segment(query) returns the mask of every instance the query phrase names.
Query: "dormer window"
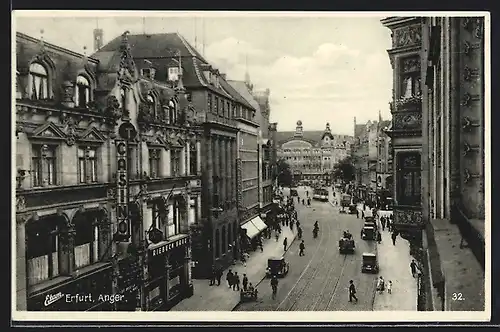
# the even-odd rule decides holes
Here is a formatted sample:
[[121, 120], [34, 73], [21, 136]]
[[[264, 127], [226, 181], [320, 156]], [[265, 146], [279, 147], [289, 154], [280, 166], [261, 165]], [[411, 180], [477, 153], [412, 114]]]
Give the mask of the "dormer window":
[[38, 63], [33, 63], [30, 65], [29, 72], [31, 89], [30, 90], [30, 98], [36, 100], [41, 100], [49, 98], [48, 91], [48, 73], [45, 67]]
[[150, 79], [154, 79], [155, 75], [155, 69], [153, 68], [144, 68], [142, 69], [141, 70], [141, 74], [142, 76]]
[[90, 101], [90, 84], [88, 80], [84, 76], [80, 75], [77, 77], [76, 86], [75, 104], [77, 107], [81, 107], [83, 108], [87, 107], [87, 106]]
[[172, 67], [168, 68], [168, 81], [178, 81], [179, 79], [179, 67]]

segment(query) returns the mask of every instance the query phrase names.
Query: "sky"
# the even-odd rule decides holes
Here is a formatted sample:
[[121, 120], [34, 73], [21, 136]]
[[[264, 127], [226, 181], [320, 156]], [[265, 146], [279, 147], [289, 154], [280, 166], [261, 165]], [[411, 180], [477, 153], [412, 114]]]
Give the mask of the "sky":
[[271, 122], [278, 122], [278, 131], [295, 130], [297, 120], [302, 120], [304, 130], [323, 130], [328, 121], [333, 133], [353, 135], [354, 116], [358, 124], [377, 119], [380, 110], [383, 119], [390, 119], [389, 103], [392, 89], [392, 72], [387, 51], [391, 46], [390, 30], [381, 25], [381, 16], [314, 13], [289, 15], [284, 13], [253, 13], [193, 12], [189, 13], [119, 12], [108, 13], [83, 11], [73, 12], [50, 12], [15, 14], [15, 30], [39, 38], [43, 35], [45, 41], [83, 54], [85, 46], [89, 55], [93, 53], [93, 29], [98, 27], [104, 30], [104, 44], [127, 30], [134, 34], [176, 32], [180, 33], [203, 54], [205, 58], [231, 80], [243, 80], [247, 70], [256, 89], [270, 88]]

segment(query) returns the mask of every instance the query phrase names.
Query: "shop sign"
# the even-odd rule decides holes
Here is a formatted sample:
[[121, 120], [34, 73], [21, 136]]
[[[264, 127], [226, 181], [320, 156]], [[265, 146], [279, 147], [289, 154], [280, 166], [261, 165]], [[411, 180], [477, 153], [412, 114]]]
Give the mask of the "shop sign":
[[122, 140], [116, 140], [117, 162], [117, 169], [116, 206], [116, 213], [117, 217], [118, 233], [120, 240], [127, 241], [130, 237], [130, 225], [128, 211], [128, 197], [127, 193], [128, 189], [128, 175], [127, 154], [128, 154], [126, 141]]
[[159, 255], [164, 254], [175, 248], [179, 247], [188, 243], [188, 237], [185, 237], [174, 242], [166, 243], [159, 247], [150, 250], [151, 256], [154, 257]]

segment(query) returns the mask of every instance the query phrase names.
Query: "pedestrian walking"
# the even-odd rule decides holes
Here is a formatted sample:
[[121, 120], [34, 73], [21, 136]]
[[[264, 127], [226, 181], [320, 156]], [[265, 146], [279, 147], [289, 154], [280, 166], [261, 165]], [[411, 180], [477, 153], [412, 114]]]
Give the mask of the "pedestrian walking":
[[349, 302], [353, 302], [352, 301], [353, 298], [356, 302], [357, 304], [358, 300], [355, 294], [356, 294], [356, 288], [352, 279], [351, 281], [350, 279], [349, 284]]
[[294, 224], [293, 219], [292, 222], [290, 224], [290, 229], [293, 233], [293, 228]]
[[235, 272], [233, 278], [234, 279], [233, 286], [233, 290], [235, 290], [239, 291], [240, 289], [240, 278], [237, 272]]
[[215, 285], [216, 275], [216, 270], [215, 265], [212, 265], [210, 275], [210, 281], [209, 286]]
[[365, 216], [364, 210], [361, 211], [362, 217], [363, 220]]
[[380, 231], [377, 231], [377, 240], [378, 244], [380, 244], [382, 240], [381, 233]]
[[230, 268], [226, 275], [226, 280], [228, 284], [229, 288], [232, 288], [233, 284], [233, 273], [231, 269]]
[[263, 252], [263, 245], [262, 238], [259, 242], [259, 247], [261, 252]]
[[302, 199], [302, 204], [305, 205], [305, 201], [306, 200]]
[[275, 235], [276, 242], [278, 242], [279, 238], [279, 232], [277, 231]]
[[410, 262], [410, 266], [411, 272], [413, 277], [415, 278], [417, 274], [417, 265], [415, 261], [415, 260], [412, 259], [411, 264]]
[[277, 290], [279, 282], [276, 276], [277, 275], [273, 275], [270, 282], [272, 290], [272, 299], [274, 300], [276, 298]]
[[359, 220], [359, 211], [360, 210], [356, 209], [356, 215]]
[[385, 231], [386, 222], [386, 218], [383, 216], [379, 219], [381, 219], [382, 230]]
[[389, 232], [393, 231], [392, 230], [392, 224], [390, 219], [388, 218], [386, 218], [386, 225]]
[[297, 226], [297, 234], [299, 239], [303, 238], [302, 237], [302, 230], [301, 228]]
[[283, 242], [284, 251], [286, 251], [287, 247], [287, 238], [286, 236]]
[[394, 230], [391, 235], [392, 241], [394, 246], [395, 246], [397, 235], [397, 234]]
[[243, 290], [246, 291], [247, 291], [248, 285], [248, 281], [249, 281], [246, 275], [247, 274], [243, 274], [243, 278], [242, 282]]
[[305, 247], [304, 240], [302, 240], [299, 246], [299, 256], [304, 256]]
[[223, 272], [222, 268], [218, 267], [216, 270], [217, 286], [220, 286], [221, 282], [221, 277], [222, 279]]
[[385, 287], [384, 282], [385, 284], [384, 280], [382, 276], [380, 276], [377, 282], [377, 290], [378, 290], [380, 294], [382, 294], [384, 290], [384, 285]]
[[392, 282], [393, 281], [389, 280], [387, 286], [387, 291], [390, 295], [392, 292]]

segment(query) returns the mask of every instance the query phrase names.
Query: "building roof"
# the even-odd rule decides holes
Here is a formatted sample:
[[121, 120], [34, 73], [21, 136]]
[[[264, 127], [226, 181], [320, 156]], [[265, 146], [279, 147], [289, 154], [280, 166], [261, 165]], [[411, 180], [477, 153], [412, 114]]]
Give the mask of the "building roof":
[[[322, 130], [316, 131], [303, 131], [301, 137], [295, 137], [295, 131], [276, 131], [276, 138], [277, 144], [281, 145], [285, 142], [295, 139], [301, 139], [309, 142], [313, 144], [319, 142], [323, 137], [326, 131]], [[351, 141], [353, 136], [345, 135], [340, 135], [332, 134], [333, 138], [340, 141]]]
[[221, 80], [220, 82], [223, 87], [234, 99], [242, 104], [246, 107], [253, 110], [257, 111], [257, 109], [248, 101], [246, 97], [243, 96], [244, 90], [240, 91], [240, 90], [235, 88], [235, 86], [231, 83], [235, 81], [229, 81]]
[[257, 111], [260, 111], [260, 106], [259, 104], [252, 94], [248, 88], [248, 87], [244, 81], [229, 80], [227, 81], [231, 86], [231, 87], [235, 89], [247, 102], [247, 103], [251, 105], [251, 107]]
[[[190, 88], [205, 88], [210, 90], [230, 99], [235, 99], [229, 93], [222, 88], [217, 87], [209, 82], [203, 74], [203, 67], [211, 68], [212, 71], [216, 71], [203, 56], [178, 33], [163, 33], [159, 34], [141, 34], [135, 35], [127, 34], [127, 38], [131, 54], [135, 61], [139, 70], [145, 65], [138, 60], [147, 59], [156, 70], [156, 78], [160, 81], [166, 80], [168, 73], [168, 67], [178, 66], [180, 58], [183, 73], [182, 80], [185, 87]], [[110, 72], [117, 70], [116, 66], [117, 60], [120, 56], [119, 50], [124, 38], [122, 34], [115, 38], [98, 50], [93, 56], [101, 61], [102, 70]], [[218, 74], [219, 81], [224, 81], [223, 77]]]

